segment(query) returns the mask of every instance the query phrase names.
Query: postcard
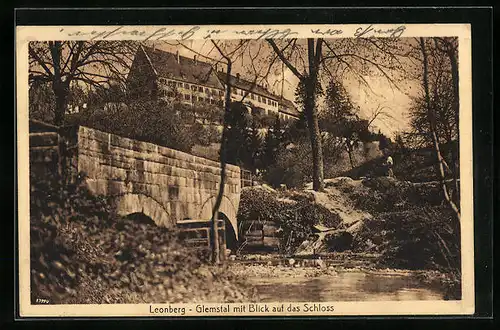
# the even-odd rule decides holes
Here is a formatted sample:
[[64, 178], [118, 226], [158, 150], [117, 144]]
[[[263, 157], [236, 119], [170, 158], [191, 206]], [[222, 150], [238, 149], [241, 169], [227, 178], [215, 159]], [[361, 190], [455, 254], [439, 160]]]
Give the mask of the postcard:
[[16, 71], [18, 183], [19, 300], [21, 317], [107, 317], [126, 316], [159, 317], [417, 315], [462, 315], [474, 313], [471, 31], [469, 24], [352, 24], [348, 25], [16, 26]]

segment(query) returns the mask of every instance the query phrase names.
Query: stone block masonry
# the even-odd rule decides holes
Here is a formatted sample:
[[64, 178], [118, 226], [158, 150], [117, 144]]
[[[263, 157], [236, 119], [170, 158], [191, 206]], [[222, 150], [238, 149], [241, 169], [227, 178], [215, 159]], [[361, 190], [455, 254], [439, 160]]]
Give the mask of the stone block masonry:
[[[171, 227], [187, 219], [210, 219], [220, 184], [220, 163], [150, 143], [130, 139], [86, 127], [79, 126], [77, 136], [78, 151], [77, 155], [78, 171], [86, 173], [88, 186], [92, 192], [113, 197], [118, 213], [124, 215], [143, 213], [151, 218], [159, 226]], [[240, 168], [233, 165], [226, 165], [226, 176], [223, 199], [219, 211], [226, 216], [237, 235], [237, 226], [236, 219], [240, 198], [241, 185], [240, 180]]]
[[48, 177], [52, 174], [60, 172], [60, 155], [59, 142], [60, 144], [59, 135], [55, 132], [30, 132], [29, 137], [29, 150], [30, 170], [36, 177], [43, 178]]

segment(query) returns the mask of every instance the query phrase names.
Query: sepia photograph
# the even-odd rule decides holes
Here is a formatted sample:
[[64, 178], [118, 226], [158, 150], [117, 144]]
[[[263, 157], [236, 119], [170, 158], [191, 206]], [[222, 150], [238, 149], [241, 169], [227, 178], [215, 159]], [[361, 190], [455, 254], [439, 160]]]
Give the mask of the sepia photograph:
[[17, 54], [19, 155], [25, 157], [19, 168], [20, 296], [26, 315], [140, 315], [159, 316], [392, 314], [400, 305], [404, 313], [473, 313], [472, 180], [470, 136], [471, 129], [470, 76], [470, 38], [470, 26], [396, 25], [250, 27], [238, 26], [114, 27], [26, 27], [18, 32]]

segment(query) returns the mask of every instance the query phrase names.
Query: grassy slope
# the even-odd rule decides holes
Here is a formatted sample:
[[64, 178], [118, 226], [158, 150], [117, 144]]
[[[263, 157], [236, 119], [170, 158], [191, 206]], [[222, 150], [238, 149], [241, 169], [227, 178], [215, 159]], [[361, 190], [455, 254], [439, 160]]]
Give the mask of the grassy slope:
[[[422, 182], [435, 181], [439, 179], [436, 173], [435, 168], [436, 162], [435, 153], [432, 148], [421, 148], [423, 149], [401, 151], [393, 153], [394, 165], [393, 171], [396, 177], [401, 180], [416, 182]], [[361, 177], [376, 177], [384, 175], [384, 169], [383, 164], [386, 157], [377, 157], [362, 164], [350, 170], [343, 172], [340, 176], [350, 177], [357, 180]], [[442, 149], [446, 159], [451, 158], [451, 148], [456, 148], [456, 146], [443, 146]]]

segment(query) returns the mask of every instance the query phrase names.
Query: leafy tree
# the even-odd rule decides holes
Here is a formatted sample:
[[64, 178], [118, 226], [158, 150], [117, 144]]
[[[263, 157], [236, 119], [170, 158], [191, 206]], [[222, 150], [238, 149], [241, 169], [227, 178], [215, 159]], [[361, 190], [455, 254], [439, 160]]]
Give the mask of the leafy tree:
[[29, 116], [31, 119], [35, 119], [47, 122], [53, 122], [55, 110], [54, 111], [55, 104], [55, 100], [54, 95], [49, 84], [47, 83], [38, 83], [30, 85], [29, 90]]
[[265, 151], [263, 149], [263, 131], [268, 127], [268, 123], [266, 121], [268, 118], [265, 116], [260, 116], [256, 114], [251, 115], [250, 140], [249, 148], [248, 148], [250, 155], [250, 168], [255, 175], [257, 170], [263, 168], [263, 155]]
[[267, 169], [265, 176], [266, 180], [274, 187], [278, 187], [283, 184], [290, 188], [299, 188], [312, 179], [312, 165], [310, 161], [311, 146], [306, 136], [290, 145], [286, 148], [278, 148], [276, 154], [274, 155], [275, 161]]
[[247, 166], [251, 161], [251, 153], [249, 145], [252, 139], [251, 133], [249, 128], [252, 124], [251, 114], [249, 114], [245, 105], [239, 102], [233, 102], [230, 107], [231, 107], [230, 111], [226, 116], [226, 124], [228, 128], [226, 139], [226, 144], [227, 162], [231, 164]]
[[264, 143], [264, 148], [262, 164], [264, 169], [266, 169], [270, 166], [274, 165], [276, 162], [276, 158], [281, 147], [283, 147], [283, 134], [281, 126], [281, 121], [276, 117], [273, 127], [269, 129], [266, 135]]
[[389, 149], [392, 144], [392, 143], [391, 139], [386, 136], [379, 131], [378, 135], [379, 137], [379, 149], [383, 151]]
[[327, 110], [326, 114], [333, 119], [329, 123], [335, 124], [339, 120], [350, 117], [354, 115], [355, 108], [351, 101], [349, 96], [347, 92], [342, 84], [334, 80], [330, 80], [326, 92], [326, 104]]
[[354, 148], [361, 142], [367, 142], [371, 137], [368, 128], [368, 121], [360, 119], [357, 114], [358, 110], [352, 103], [347, 92], [341, 83], [331, 80], [327, 88], [326, 95], [326, 109], [320, 115], [320, 125], [321, 129], [327, 132], [332, 136], [340, 140], [340, 144], [344, 147], [348, 154], [352, 169], [355, 166], [353, 154]]

